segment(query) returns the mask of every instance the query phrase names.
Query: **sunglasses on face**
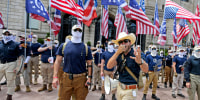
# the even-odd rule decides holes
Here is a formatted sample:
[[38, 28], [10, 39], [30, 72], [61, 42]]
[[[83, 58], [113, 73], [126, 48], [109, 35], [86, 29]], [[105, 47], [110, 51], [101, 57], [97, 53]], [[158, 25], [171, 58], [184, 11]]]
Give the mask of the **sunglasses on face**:
[[152, 50], [156, 50], [156, 48], [152, 48]]
[[74, 29], [74, 32], [78, 32], [76, 31], [82, 32], [82, 30], [80, 29]]
[[126, 40], [122, 40], [117, 43], [122, 44], [123, 42], [126, 43], [127, 43], [131, 40], [125, 39]]

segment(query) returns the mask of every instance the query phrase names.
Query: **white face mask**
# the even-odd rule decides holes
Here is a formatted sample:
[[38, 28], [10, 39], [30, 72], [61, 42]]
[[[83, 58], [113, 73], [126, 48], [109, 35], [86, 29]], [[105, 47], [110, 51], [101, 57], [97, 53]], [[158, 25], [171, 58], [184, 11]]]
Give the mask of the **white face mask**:
[[157, 52], [156, 50], [152, 50], [151, 53], [152, 56], [156, 56]]
[[170, 56], [174, 55], [172, 54], [174, 53], [169, 53]]
[[200, 52], [194, 52], [194, 56], [197, 58], [200, 58]]
[[81, 43], [82, 41], [82, 32], [76, 31], [75, 33], [72, 29], [72, 37], [71, 41], [74, 43]]
[[9, 41], [13, 40], [13, 36], [11, 35], [12, 36], [7, 36], [3, 35], [3, 40], [6, 45]]
[[50, 41], [46, 41], [47, 47], [48, 47], [52, 46], [52, 42]]
[[113, 45], [108, 45], [108, 52], [113, 52], [114, 50], [114, 49]]
[[179, 52], [179, 57], [182, 58], [183, 58], [184, 52]]
[[37, 43], [37, 39], [36, 38], [32, 38], [32, 43]]
[[163, 57], [163, 53], [161, 53], [160, 56]]

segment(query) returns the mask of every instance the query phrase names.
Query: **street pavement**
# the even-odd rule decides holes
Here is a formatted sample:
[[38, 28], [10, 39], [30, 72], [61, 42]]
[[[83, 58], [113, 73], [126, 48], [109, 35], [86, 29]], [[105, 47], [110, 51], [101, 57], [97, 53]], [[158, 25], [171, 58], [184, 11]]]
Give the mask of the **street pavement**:
[[[40, 76], [38, 80], [39, 84], [37, 85], [32, 85], [30, 86], [32, 91], [28, 93], [25, 92], [25, 85], [24, 87], [22, 76], [21, 79], [22, 83], [21, 87], [21, 91], [17, 92], [13, 95], [13, 100], [57, 100], [58, 96], [57, 97], [58, 89], [53, 88], [55, 89], [51, 92], [43, 91], [45, 92], [37, 92], [37, 91], [41, 86], [42, 88], [42, 77]], [[171, 88], [164, 88], [163, 84], [159, 82], [158, 85], [161, 87], [157, 89], [157, 91], [156, 95], [162, 100], [188, 100], [187, 89], [185, 88], [182, 89], [183, 94], [187, 97], [186, 98], [182, 98], [177, 96], [177, 98], [172, 98], [171, 93]], [[99, 100], [99, 99], [101, 95], [101, 91], [99, 90], [95, 90], [97, 91], [89, 91], [89, 93], [86, 99], [87, 100]], [[3, 86], [1, 86], [0, 96], [0, 100], [6, 100], [6, 96], [7, 88], [4, 84]], [[139, 89], [137, 96], [137, 100], [141, 100], [143, 95], [142, 91], [144, 90], [142, 88], [140, 91]], [[152, 89], [151, 89], [148, 90], [147, 100], [154, 100], [152, 99], [151, 98]], [[112, 95], [106, 95], [106, 100], [111, 100]], [[5, 80], [4, 78], [0, 81], [3, 82]], [[196, 95], [196, 99], [194, 100], [198, 100]], [[145, 82], [145, 77], [144, 80]]]

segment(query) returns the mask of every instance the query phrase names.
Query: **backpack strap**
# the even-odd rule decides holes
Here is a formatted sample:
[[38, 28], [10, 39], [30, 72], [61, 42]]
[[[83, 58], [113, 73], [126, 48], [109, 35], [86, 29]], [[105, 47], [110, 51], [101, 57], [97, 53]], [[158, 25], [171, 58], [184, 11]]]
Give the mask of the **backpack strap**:
[[67, 43], [66, 41], [63, 45], [62, 50], [62, 55], [64, 55], [64, 50], [67, 44]]
[[87, 58], [88, 54], [88, 48], [87, 44], [85, 44], [86, 56]]
[[[67, 44], [67, 43], [66, 41], [63, 45], [62, 49], [62, 53], [64, 56], [64, 50]], [[88, 56], [88, 48], [87, 44], [84, 44], [86, 52], [86, 56]]]

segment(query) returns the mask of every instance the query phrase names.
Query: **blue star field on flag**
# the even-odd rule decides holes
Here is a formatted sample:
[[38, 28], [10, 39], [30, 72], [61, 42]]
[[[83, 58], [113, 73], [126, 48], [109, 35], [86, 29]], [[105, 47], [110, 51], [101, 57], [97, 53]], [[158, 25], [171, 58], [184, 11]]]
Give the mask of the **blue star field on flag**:
[[176, 12], [177, 14], [178, 8], [177, 7], [167, 6], [166, 8], [165, 6], [164, 18], [167, 19], [171, 19], [176, 17]]
[[48, 20], [49, 20], [49, 16], [46, 10], [46, 9], [40, 0], [26, 0], [26, 9], [27, 13], [31, 13], [36, 14], [43, 17]]

